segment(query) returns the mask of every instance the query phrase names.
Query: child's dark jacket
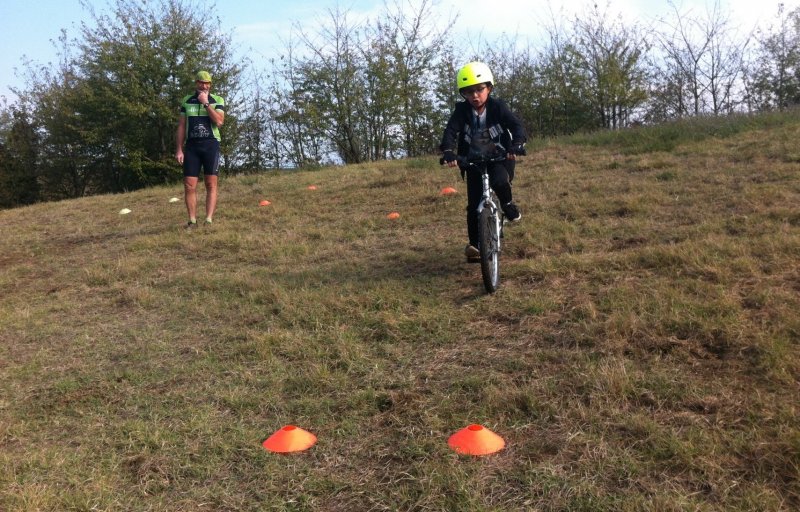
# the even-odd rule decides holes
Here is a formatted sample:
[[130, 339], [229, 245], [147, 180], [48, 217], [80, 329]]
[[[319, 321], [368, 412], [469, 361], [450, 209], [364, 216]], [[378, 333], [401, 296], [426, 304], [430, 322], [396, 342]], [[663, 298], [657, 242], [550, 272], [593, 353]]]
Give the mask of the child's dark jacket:
[[[493, 141], [502, 145], [506, 152], [510, 151], [512, 144], [523, 144], [526, 140], [525, 130], [520, 120], [511, 111], [503, 101], [490, 96], [487, 100], [486, 107], [486, 125], [492, 136]], [[444, 131], [439, 150], [445, 151], [450, 150], [461, 156], [469, 154], [473, 108], [467, 101], [457, 103]]]

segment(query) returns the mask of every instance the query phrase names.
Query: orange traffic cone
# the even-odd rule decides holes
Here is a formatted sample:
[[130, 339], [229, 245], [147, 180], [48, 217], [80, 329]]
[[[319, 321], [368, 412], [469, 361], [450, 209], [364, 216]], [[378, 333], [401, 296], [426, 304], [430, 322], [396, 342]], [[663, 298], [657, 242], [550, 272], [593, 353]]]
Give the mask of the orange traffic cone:
[[263, 447], [269, 451], [281, 453], [288, 453], [306, 450], [315, 444], [317, 440], [316, 436], [301, 428], [288, 424], [274, 433], [262, 443]]
[[452, 187], [446, 187], [441, 190], [441, 194], [444, 195], [448, 195], [457, 193], [456, 189]]
[[267, 206], [271, 204], [271, 202], [267, 200], [262, 200], [261, 202], [260, 200], [259, 206]]
[[316, 185], [310, 185], [306, 188], [309, 190], [317, 190], [317, 189]]
[[396, 212], [392, 212], [387, 215], [387, 217], [388, 219], [393, 220], [397, 219], [400, 217], [400, 213]]
[[470, 455], [486, 455], [494, 453], [504, 448], [505, 442], [502, 437], [487, 429], [480, 425], [472, 424], [452, 435], [448, 440], [448, 444], [452, 449], [461, 454]]

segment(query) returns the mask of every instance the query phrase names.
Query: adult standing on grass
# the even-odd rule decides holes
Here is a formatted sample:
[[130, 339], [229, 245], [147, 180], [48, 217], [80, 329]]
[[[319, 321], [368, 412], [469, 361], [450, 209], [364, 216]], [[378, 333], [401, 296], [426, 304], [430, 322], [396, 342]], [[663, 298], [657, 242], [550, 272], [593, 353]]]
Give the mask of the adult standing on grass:
[[221, 139], [219, 129], [224, 123], [224, 98], [210, 93], [212, 77], [208, 71], [199, 71], [195, 77], [196, 90], [194, 94], [184, 97], [180, 109], [180, 114], [176, 136], [176, 160], [183, 166], [185, 198], [189, 219], [186, 229], [197, 228], [196, 208], [197, 198], [196, 190], [201, 167], [203, 170], [206, 193], [206, 224], [211, 224], [216, 209]]

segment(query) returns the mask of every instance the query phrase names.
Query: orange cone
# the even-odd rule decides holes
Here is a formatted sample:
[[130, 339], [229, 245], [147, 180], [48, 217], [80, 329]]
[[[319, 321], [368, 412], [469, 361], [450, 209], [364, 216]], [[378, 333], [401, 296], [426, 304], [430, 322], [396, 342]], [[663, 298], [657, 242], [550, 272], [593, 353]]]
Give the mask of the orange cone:
[[448, 444], [452, 449], [461, 454], [470, 455], [486, 455], [494, 453], [504, 448], [505, 442], [502, 437], [487, 429], [480, 425], [472, 424], [452, 435], [448, 440]]
[[317, 190], [317, 189], [316, 185], [310, 185], [306, 188], [309, 190]]
[[387, 215], [387, 217], [388, 219], [393, 220], [398, 219], [400, 216], [401, 215], [397, 212], [392, 212]]
[[260, 200], [259, 206], [268, 206], [272, 203], [270, 201], [266, 200], [262, 200], [261, 202]]
[[441, 194], [444, 195], [448, 195], [457, 193], [456, 189], [452, 187], [446, 187], [441, 190]]
[[317, 440], [316, 436], [301, 428], [288, 424], [274, 433], [262, 443], [262, 446], [269, 451], [281, 453], [288, 453], [306, 450], [315, 444]]

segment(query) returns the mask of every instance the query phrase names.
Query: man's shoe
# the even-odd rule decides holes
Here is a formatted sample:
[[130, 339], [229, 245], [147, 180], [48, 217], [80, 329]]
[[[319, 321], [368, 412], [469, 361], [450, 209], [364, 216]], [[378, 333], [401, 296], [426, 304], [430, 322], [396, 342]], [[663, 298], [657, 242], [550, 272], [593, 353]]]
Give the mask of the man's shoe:
[[521, 220], [522, 216], [517, 207], [513, 202], [508, 202], [503, 208], [504, 213], [505, 217], [508, 222], [517, 222]]
[[464, 252], [468, 262], [480, 262], [480, 251], [475, 246], [468, 244], [465, 248]]
[[186, 230], [193, 230], [197, 228], [197, 226], [198, 226], [196, 221], [192, 222], [193, 221], [188, 221], [185, 227]]

